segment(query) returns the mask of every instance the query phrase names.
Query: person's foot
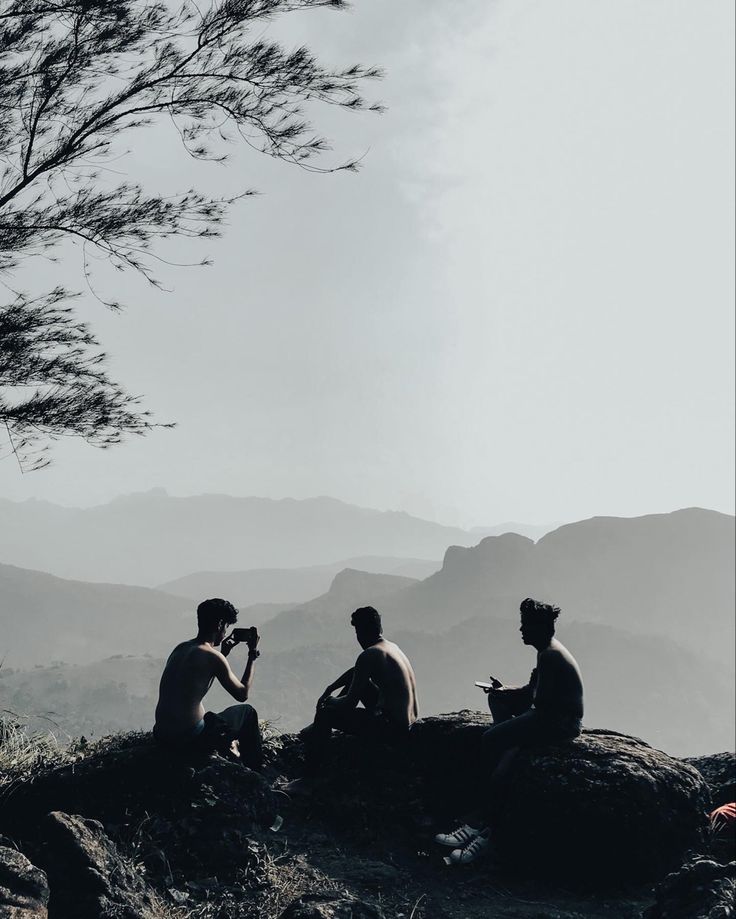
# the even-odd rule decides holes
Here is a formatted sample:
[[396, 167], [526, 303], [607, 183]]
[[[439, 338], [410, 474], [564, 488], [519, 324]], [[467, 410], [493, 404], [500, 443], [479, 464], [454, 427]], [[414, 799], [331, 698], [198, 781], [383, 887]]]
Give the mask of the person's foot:
[[490, 839], [488, 833], [484, 832], [478, 835], [464, 847], [453, 850], [450, 855], [446, 860], [448, 864], [454, 864], [465, 865], [470, 864], [488, 853], [490, 846]]
[[312, 780], [306, 777], [302, 777], [291, 781], [282, 786], [279, 790], [289, 795], [296, 796], [310, 794], [314, 788], [314, 784]]
[[440, 833], [435, 836], [434, 841], [440, 845], [449, 847], [453, 849], [463, 848], [478, 836], [481, 830], [473, 827], [468, 824], [464, 824], [453, 832], [448, 834], [444, 834]]

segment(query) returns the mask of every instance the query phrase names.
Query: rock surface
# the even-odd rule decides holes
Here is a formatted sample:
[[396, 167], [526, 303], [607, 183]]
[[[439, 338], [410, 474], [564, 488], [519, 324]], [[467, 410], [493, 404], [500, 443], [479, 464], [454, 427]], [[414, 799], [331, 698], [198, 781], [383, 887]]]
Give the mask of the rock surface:
[[[520, 753], [495, 830], [496, 856], [509, 868], [538, 875], [555, 875], [569, 881], [659, 879], [704, 844], [709, 796], [704, 780], [694, 768], [646, 745], [642, 740], [611, 732], [587, 731], [579, 739]], [[334, 736], [324, 792], [319, 802], [337, 822], [354, 825], [361, 834], [416, 833], [429, 816], [436, 827], [445, 828], [476, 806], [483, 781], [479, 759], [480, 737], [490, 724], [488, 717], [474, 711], [424, 718], [415, 724], [406, 747], [374, 757], [358, 739]], [[295, 750], [285, 751], [285, 760], [294, 763]]]
[[128, 839], [143, 819], [153, 844], [148, 855], [152, 861], [163, 858], [176, 862], [185, 872], [204, 876], [226, 863], [235, 872], [247, 856], [247, 841], [254, 828], [272, 825], [276, 815], [276, 799], [264, 777], [220, 756], [190, 762], [177, 759], [159, 749], [148, 735], [118, 739], [80, 762], [39, 773], [31, 782], [17, 785], [3, 803], [0, 813], [0, 828], [22, 841], [53, 810], [97, 819], [114, 838]]
[[98, 821], [59, 812], [50, 813], [45, 822], [45, 856], [52, 893], [51, 907], [54, 916], [72, 919], [158, 919], [161, 914], [142, 877], [120, 853]]
[[360, 900], [345, 896], [317, 895], [306, 895], [293, 902], [282, 914], [280, 919], [383, 919], [382, 914], [373, 907]]
[[0, 847], [0, 919], [46, 919], [49, 891], [46, 875], [32, 864], [23, 854], [12, 848]]
[[645, 912], [646, 919], [731, 919], [736, 913], [736, 862], [724, 865], [706, 858], [698, 858], [686, 864], [679, 870], [667, 876], [657, 889], [655, 905]]
[[723, 752], [725, 753], [687, 758], [684, 761], [698, 770], [705, 780], [710, 790], [713, 809], [727, 803], [736, 801], [736, 753]]

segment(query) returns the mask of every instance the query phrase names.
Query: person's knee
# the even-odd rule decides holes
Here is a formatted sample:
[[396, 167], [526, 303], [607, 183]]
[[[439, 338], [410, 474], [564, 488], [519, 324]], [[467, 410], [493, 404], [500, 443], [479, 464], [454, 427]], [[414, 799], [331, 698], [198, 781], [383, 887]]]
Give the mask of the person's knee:
[[488, 704], [495, 725], [508, 721], [512, 718], [512, 713], [507, 703], [496, 701], [489, 695]]
[[484, 731], [481, 737], [481, 752], [486, 755], [487, 755], [495, 751], [499, 746], [499, 736], [500, 732], [494, 726]]
[[484, 759], [495, 759], [502, 755], [513, 743], [513, 739], [512, 732], [500, 727], [492, 727], [485, 731], [481, 738], [481, 754]]
[[315, 714], [314, 722], [313, 723], [315, 727], [326, 727], [331, 726], [332, 718], [332, 714], [326, 706], [318, 708]]

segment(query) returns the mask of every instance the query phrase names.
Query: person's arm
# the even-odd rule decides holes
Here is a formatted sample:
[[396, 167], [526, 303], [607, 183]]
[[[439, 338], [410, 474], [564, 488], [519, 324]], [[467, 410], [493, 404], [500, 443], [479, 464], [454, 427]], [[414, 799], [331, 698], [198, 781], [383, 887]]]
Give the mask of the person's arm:
[[362, 696], [367, 692], [371, 679], [371, 668], [369, 652], [365, 650], [358, 658], [352, 672], [352, 680], [348, 691], [344, 696], [327, 700], [329, 704], [343, 707], [351, 709], [356, 707], [360, 701]]
[[255, 640], [248, 643], [248, 653], [246, 665], [241, 679], [238, 680], [231, 668], [224, 654], [216, 651], [215, 676], [227, 692], [239, 702], [247, 701], [252, 686], [255, 662], [260, 653], [256, 648], [260, 637], [256, 636]]
[[[252, 663], [249, 659], [246, 669], [243, 675], [243, 680], [239, 680], [233, 671], [224, 655], [217, 651], [214, 651], [214, 674], [217, 680], [230, 695], [239, 702], [243, 702], [247, 701], [250, 687], [249, 685], [252, 680]], [[247, 673], [250, 668], [251, 673]]]
[[348, 687], [352, 683], [354, 672], [354, 667], [351, 667], [336, 680], [325, 689], [318, 701], [320, 703], [324, 701], [333, 694], [336, 690]]
[[522, 686], [505, 686], [487, 691], [489, 697], [503, 700], [514, 714], [519, 714], [530, 708], [534, 699], [534, 692], [538, 677], [536, 667], [531, 675], [528, 683]]

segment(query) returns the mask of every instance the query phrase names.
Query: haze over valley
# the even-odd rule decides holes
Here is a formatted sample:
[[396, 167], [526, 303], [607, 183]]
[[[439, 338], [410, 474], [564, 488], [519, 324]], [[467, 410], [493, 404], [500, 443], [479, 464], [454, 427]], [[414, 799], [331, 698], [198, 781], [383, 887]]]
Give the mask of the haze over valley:
[[[241, 608], [240, 625], [259, 625], [262, 651], [253, 698], [261, 716], [283, 730], [296, 730], [310, 721], [315, 700], [326, 684], [351, 663], [358, 651], [348, 617], [356, 606], [371, 604], [382, 610], [386, 630], [412, 658], [420, 684], [422, 713], [484, 707], [485, 699], [472, 683], [492, 673], [508, 683], [524, 683], [535, 661], [518, 639], [518, 603], [529, 594], [561, 605], [560, 635], [576, 654], [585, 675], [587, 698], [586, 724], [639, 734], [671, 753], [692, 755], [733, 744], [734, 517], [696, 508], [636, 518], [594, 518], [560, 526], [537, 540], [515, 533], [482, 537], [400, 514], [379, 514], [326, 499], [303, 502], [217, 498], [175, 499], [156, 493], [117, 501], [106, 507], [72, 511], [34, 502], [8, 503], [17, 531], [31, 533], [43, 514], [48, 522], [36, 546], [30, 538], [16, 542], [15, 559], [54, 558], [57, 571], [76, 557], [76, 570], [103, 570], [127, 579], [140, 571], [156, 588], [64, 578], [16, 565], [0, 565], [0, 608], [9, 611], [2, 633], [0, 687], [4, 706], [27, 720], [33, 728], [70, 736], [150, 727], [162, 662], [175, 643], [193, 635], [196, 603], [208, 596], [225, 596]], [[206, 570], [216, 556], [228, 563], [252, 557], [276, 567]], [[354, 553], [328, 564], [292, 565], [337, 553], [340, 547]], [[192, 540], [186, 526], [198, 512], [206, 539]], [[227, 696], [216, 686], [209, 706], [227, 705]], [[65, 525], [69, 538], [61, 552], [53, 550]], [[296, 548], [309, 527], [314, 536], [300, 552]], [[185, 559], [194, 570], [181, 576]], [[159, 538], [167, 526], [172, 539]], [[101, 542], [101, 526], [111, 535]], [[237, 648], [231, 662], [239, 667]]]

